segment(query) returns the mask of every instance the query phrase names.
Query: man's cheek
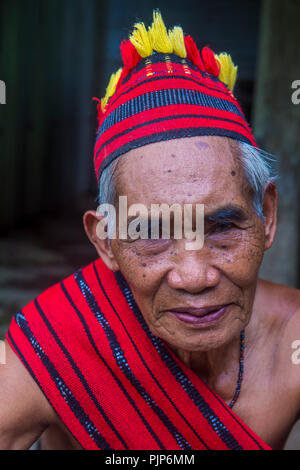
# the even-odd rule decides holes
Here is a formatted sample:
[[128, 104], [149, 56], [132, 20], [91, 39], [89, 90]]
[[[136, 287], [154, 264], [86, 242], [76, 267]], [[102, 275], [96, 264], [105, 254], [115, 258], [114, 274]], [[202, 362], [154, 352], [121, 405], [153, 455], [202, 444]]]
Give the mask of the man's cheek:
[[234, 282], [240, 285], [246, 285], [254, 280], [257, 275], [263, 256], [263, 251], [260, 246], [250, 243], [244, 244], [236, 249], [225, 251], [219, 259], [219, 268]]
[[151, 289], [151, 274], [153, 274], [148, 258], [144, 256], [142, 252], [138, 251], [134, 246], [130, 247], [123, 247], [115, 253], [115, 256], [119, 265], [121, 271], [124, 276], [129, 284], [131, 288], [137, 291], [143, 291], [147, 292], [147, 290]]

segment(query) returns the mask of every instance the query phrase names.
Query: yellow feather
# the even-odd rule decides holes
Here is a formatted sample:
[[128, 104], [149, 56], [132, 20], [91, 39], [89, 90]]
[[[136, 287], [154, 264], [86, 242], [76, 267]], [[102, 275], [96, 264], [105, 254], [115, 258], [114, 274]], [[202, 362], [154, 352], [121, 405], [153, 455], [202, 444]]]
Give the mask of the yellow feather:
[[101, 108], [104, 113], [104, 111], [106, 106], [109, 99], [114, 93], [115, 91], [123, 69], [121, 67], [118, 71], [112, 74], [108, 85], [106, 91], [104, 98], [102, 98], [101, 103]]
[[186, 58], [187, 54], [184, 41], [184, 36], [182, 28], [178, 26], [176, 26], [171, 30], [169, 30], [169, 38], [172, 44], [173, 48], [173, 52], [180, 57], [185, 58]]
[[166, 27], [164, 23], [160, 12], [157, 10], [153, 12], [153, 22], [151, 26], [148, 30], [149, 36], [153, 50], [162, 53], [173, 53], [173, 46], [171, 41], [168, 35]]
[[233, 91], [236, 82], [237, 74], [238, 67], [234, 65], [234, 64], [230, 55], [226, 53], [222, 53], [218, 55], [215, 55], [216, 60], [220, 63], [220, 68], [219, 79], [228, 86], [231, 91]]
[[132, 33], [129, 38], [131, 42], [134, 46], [141, 57], [145, 58], [151, 55], [153, 51], [153, 49], [151, 45], [149, 34], [144, 24], [145, 23], [137, 23], [134, 25], [134, 29]]

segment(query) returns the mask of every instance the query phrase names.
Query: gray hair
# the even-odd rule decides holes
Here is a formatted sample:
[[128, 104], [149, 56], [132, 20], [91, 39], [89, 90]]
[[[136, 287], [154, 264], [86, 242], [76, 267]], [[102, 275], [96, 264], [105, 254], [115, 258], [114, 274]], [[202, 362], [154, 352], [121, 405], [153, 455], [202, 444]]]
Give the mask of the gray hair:
[[[263, 209], [263, 198], [266, 187], [270, 182], [277, 180], [278, 176], [276, 173], [274, 166], [276, 159], [273, 155], [261, 149], [252, 146], [244, 142], [237, 142], [240, 151], [239, 160], [244, 172], [245, 177], [253, 192], [253, 206], [256, 213], [260, 219], [264, 222]], [[118, 163], [118, 159], [110, 164], [101, 174], [99, 182], [99, 190], [98, 201], [99, 205], [104, 204], [115, 204], [117, 195], [116, 192], [115, 175]]]
[[253, 206], [256, 213], [260, 219], [264, 222], [263, 209], [263, 199], [266, 187], [269, 183], [274, 182], [278, 179], [278, 174], [274, 167], [277, 160], [275, 156], [261, 149], [252, 146], [244, 142], [238, 142], [240, 153], [239, 159], [244, 172], [245, 177], [253, 192]]

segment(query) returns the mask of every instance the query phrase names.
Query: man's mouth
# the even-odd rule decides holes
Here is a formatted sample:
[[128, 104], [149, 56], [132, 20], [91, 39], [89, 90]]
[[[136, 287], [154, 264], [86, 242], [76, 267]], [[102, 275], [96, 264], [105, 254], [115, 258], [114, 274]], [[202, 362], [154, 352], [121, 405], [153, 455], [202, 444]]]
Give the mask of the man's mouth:
[[184, 322], [198, 326], [210, 325], [216, 322], [225, 316], [228, 311], [231, 304], [223, 304], [221, 305], [209, 306], [200, 308], [186, 307], [179, 307], [173, 308], [167, 311], [170, 314], [174, 316], [178, 319]]

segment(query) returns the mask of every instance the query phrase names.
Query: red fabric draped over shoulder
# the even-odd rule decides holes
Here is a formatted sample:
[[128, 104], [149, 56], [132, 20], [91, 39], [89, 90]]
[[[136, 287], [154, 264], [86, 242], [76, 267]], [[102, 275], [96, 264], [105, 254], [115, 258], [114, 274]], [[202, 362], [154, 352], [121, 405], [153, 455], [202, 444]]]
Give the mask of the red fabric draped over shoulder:
[[175, 450], [270, 449], [204, 382], [176, 356], [164, 341], [154, 336], [148, 328], [121, 273], [112, 274], [99, 259], [61, 282], [48, 289], [15, 315], [6, 337], [11, 346], [41, 389], [62, 421], [84, 449], [145, 450]]

